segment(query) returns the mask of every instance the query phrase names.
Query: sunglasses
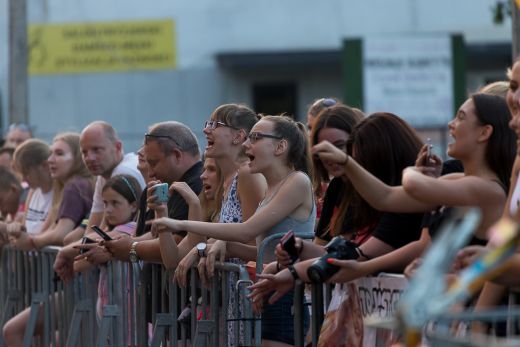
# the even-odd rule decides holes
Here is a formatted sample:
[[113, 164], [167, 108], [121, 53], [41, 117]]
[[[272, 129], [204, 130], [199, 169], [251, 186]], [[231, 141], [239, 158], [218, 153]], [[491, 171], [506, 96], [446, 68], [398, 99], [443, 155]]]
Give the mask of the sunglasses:
[[283, 139], [282, 137], [270, 134], [268, 134], [257, 132], [251, 132], [250, 134], [249, 132], [248, 138], [252, 144], [264, 138], [269, 138], [281, 140]]
[[207, 120], [204, 125], [204, 129], [209, 129], [213, 130], [220, 126], [227, 127], [231, 128], [235, 130], [239, 130], [239, 129], [235, 127], [219, 121], [213, 120]]
[[177, 147], [180, 147], [179, 143], [172, 137], [168, 135], [155, 134], [145, 133], [145, 144], [147, 144], [148, 139], [151, 138], [159, 139], [163, 138], [164, 139], [168, 139], [174, 142]]
[[30, 126], [24, 123], [13, 123], [8, 126], [8, 132], [18, 129], [25, 132], [30, 132], [32, 131]]

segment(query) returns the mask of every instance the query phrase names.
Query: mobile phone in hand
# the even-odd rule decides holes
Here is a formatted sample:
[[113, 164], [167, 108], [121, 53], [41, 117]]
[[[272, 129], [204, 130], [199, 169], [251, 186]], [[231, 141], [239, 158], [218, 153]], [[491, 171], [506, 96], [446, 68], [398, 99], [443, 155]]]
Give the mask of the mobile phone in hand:
[[[82, 240], [81, 244], [90, 244], [95, 243], [97, 242], [90, 238], [85, 236], [85, 237], [82, 238]], [[87, 252], [89, 250], [85, 249], [80, 249], [79, 253], [82, 254]]]
[[100, 228], [97, 226], [92, 226], [91, 229], [99, 235], [103, 240], [108, 241], [112, 241], [113, 239], [105, 232]]
[[426, 142], [427, 148], [427, 150], [424, 163], [425, 166], [431, 166], [432, 164], [432, 153], [433, 145], [431, 139], [432, 138], [427, 138]]
[[157, 197], [156, 201], [159, 202], [163, 203], [167, 203], [169, 199], [168, 191], [168, 187], [169, 188], [167, 183], [160, 183], [153, 186], [154, 190], [153, 191], [153, 195]]
[[298, 252], [295, 245], [295, 238], [294, 231], [290, 230], [281, 238], [280, 243], [281, 246], [283, 250], [284, 250], [290, 255], [292, 263], [294, 263], [298, 258], [299, 257]]

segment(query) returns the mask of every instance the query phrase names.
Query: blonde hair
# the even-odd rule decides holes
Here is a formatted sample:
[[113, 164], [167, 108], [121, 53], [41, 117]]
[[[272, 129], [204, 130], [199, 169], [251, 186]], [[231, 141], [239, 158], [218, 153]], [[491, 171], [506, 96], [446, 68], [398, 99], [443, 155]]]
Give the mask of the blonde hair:
[[65, 178], [61, 179], [54, 179], [53, 184], [53, 197], [52, 206], [49, 215], [49, 220], [54, 223], [59, 211], [63, 197], [64, 186], [68, 181], [77, 176], [89, 179], [92, 186], [93, 186], [95, 180], [84, 163], [82, 157], [80, 145], [80, 134], [71, 132], [58, 133], [54, 138], [52, 142], [62, 141], [66, 143], [69, 147], [73, 156], [73, 164], [69, 172]]
[[[497, 81], [488, 84], [482, 87], [478, 90], [478, 93], [493, 95], [501, 97], [505, 99], [509, 88], [509, 82], [507, 81]], [[509, 75], [509, 70], [508, 73]]]

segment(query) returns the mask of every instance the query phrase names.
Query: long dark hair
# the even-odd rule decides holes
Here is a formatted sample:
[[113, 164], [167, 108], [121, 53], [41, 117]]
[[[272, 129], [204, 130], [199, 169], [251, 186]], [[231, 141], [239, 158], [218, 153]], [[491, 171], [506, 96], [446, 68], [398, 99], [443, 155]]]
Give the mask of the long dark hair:
[[511, 116], [509, 109], [505, 100], [501, 97], [493, 95], [479, 93], [471, 96], [476, 108], [476, 116], [482, 125], [490, 125], [494, 128], [488, 141], [485, 153], [485, 160], [491, 170], [496, 173], [503, 186], [509, 189], [513, 163], [517, 152], [516, 145], [516, 135], [508, 126]]
[[[311, 145], [313, 146], [317, 144], [320, 131], [325, 128], [332, 128], [341, 130], [350, 135], [355, 125], [360, 122], [363, 118], [362, 114], [347, 106], [342, 104], [335, 104], [337, 105], [325, 109], [319, 114], [313, 125], [311, 136]], [[314, 182], [314, 190], [318, 193], [321, 188], [321, 182], [329, 182], [329, 175], [318, 155], [312, 158], [313, 166], [315, 171]]]
[[[402, 172], [406, 167], [414, 165], [418, 154], [423, 144], [415, 130], [406, 122], [395, 114], [381, 112], [370, 115], [355, 126], [347, 143], [347, 152], [362, 166], [383, 182], [391, 186], [401, 186]], [[369, 205], [354, 189], [349, 201], [341, 204], [339, 208], [344, 205], [336, 224], [341, 226], [345, 217], [347, 207], [351, 205], [353, 213], [352, 218], [353, 227], [357, 229], [372, 225], [382, 214]]]

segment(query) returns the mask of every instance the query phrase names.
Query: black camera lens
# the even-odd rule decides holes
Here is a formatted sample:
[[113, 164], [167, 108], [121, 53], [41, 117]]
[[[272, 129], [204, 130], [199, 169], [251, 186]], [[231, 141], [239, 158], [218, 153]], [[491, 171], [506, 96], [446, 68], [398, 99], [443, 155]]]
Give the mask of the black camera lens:
[[316, 261], [308, 268], [307, 273], [310, 280], [315, 283], [324, 283], [334, 275], [341, 267], [327, 263], [327, 259], [331, 258], [343, 260], [354, 260], [359, 257], [356, 244], [339, 236], [334, 238], [325, 246], [327, 253]]

